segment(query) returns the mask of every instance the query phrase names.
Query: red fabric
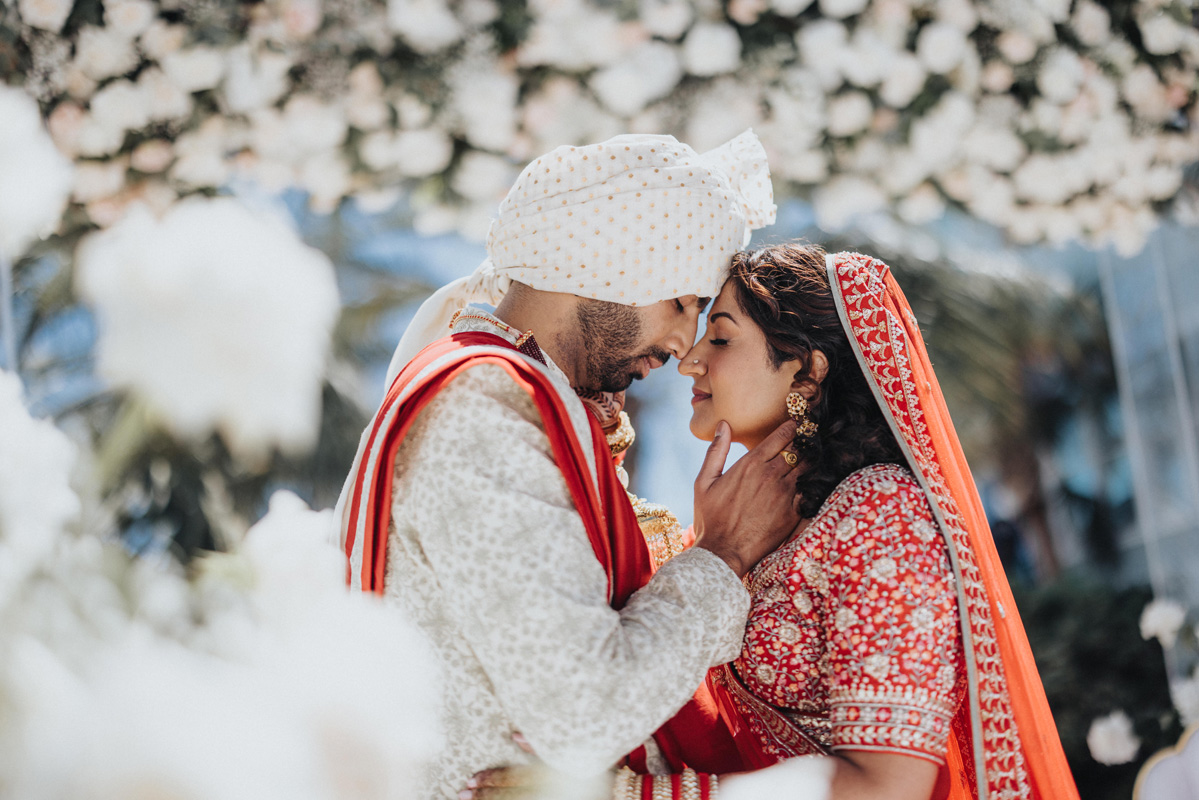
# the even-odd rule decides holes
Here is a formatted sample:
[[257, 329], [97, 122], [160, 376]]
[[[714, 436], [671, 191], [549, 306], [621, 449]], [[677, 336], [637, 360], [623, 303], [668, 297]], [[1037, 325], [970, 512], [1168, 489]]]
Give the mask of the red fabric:
[[[391, 505], [393, 466], [398, 448], [422, 409], [451, 381], [464, 370], [484, 363], [502, 366], [532, 398], [538, 407], [557, 463], [579, 511], [598, 561], [608, 574], [610, 604], [619, 610], [636, 590], [645, 584], [652, 573], [652, 564], [634, 512], [617, 477], [603, 433], [595, 419], [589, 415], [599, 492], [594, 489], [583, 448], [575, 436], [565, 406], [549, 378], [523, 358], [510, 343], [498, 336], [480, 332], [453, 334], [426, 347], [396, 377], [374, 419], [366, 453], [380, 452], [378, 460], [363, 458], [355, 479], [344, 546], [348, 557], [353, 552], [360, 519], [365, 516], [367, 541], [363, 542], [361, 577], [363, 590], [382, 594]], [[479, 352], [470, 348], [484, 344], [502, 350]], [[437, 369], [421, 376], [421, 372], [440, 359], [445, 359]]]

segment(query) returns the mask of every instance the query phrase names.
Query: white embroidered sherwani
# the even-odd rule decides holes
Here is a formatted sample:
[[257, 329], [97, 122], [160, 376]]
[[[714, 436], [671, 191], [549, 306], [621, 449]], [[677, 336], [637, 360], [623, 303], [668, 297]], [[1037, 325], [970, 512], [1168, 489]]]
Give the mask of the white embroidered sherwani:
[[[565, 773], [601, 773], [642, 742], [681, 707], [701, 683], [707, 670], [738, 655], [750, 599], [739, 578], [721, 559], [702, 549], [692, 549], [669, 561], [618, 613], [608, 605], [606, 575], [594, 554], [531, 397], [498, 366], [480, 364], [456, 378], [422, 411], [397, 453], [384, 596], [404, 609], [428, 635], [443, 665], [445, 750], [427, 774], [423, 797], [454, 798], [476, 771], [531, 760], [512, 740], [512, 732], [521, 731], [544, 763]], [[577, 435], [591, 457], [587, 412], [560, 370], [551, 363], [544, 368], [560, 388]], [[480, 319], [461, 318], [454, 331], [481, 330], [515, 340], [504, 328]]]

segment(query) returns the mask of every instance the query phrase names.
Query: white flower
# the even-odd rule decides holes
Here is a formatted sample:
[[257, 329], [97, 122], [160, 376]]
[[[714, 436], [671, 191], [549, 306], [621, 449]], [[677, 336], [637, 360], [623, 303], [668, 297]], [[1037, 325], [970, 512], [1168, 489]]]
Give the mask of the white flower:
[[23, 401], [23, 390], [19, 377], [0, 369], [0, 610], [5, 607], [12, 593], [18, 590], [20, 582], [47, 559], [68, 523], [78, 515], [80, 504], [68, 481], [75, 459], [75, 448], [64, 434], [47, 421], [30, 418]]
[[185, 50], [181, 49], [165, 55], [160, 61], [162, 69], [170, 80], [183, 91], [189, 93], [207, 90], [216, 87], [224, 76], [225, 60], [221, 52], [210, 46], [198, 45]]
[[463, 27], [443, 0], [388, 0], [388, 21], [392, 29], [397, 32], [412, 49], [423, 54], [431, 54], [460, 40], [464, 32]]
[[180, 435], [194, 439], [218, 429], [234, 453], [245, 459], [262, 459], [275, 445], [287, 452], [301, 452], [314, 443], [319, 416], [321, 382], [331, 329], [339, 308], [331, 264], [324, 255], [302, 244], [293, 231], [275, 218], [250, 211], [233, 198], [182, 200], [159, 221], [137, 207], [113, 228], [88, 238], [79, 250], [77, 280], [83, 296], [96, 306], [101, 332], [97, 348], [100, 374], [144, 397]]
[[1159, 11], [1139, 16], [1138, 21], [1144, 47], [1150, 53], [1156, 55], [1169, 55], [1177, 52], [1182, 45], [1186, 34], [1186, 29], [1166, 13]]
[[517, 62], [522, 66], [553, 65], [564, 71], [581, 71], [591, 67], [612, 63], [620, 57], [625, 48], [622, 24], [615, 12], [580, 3], [564, 2], [545, 9], [542, 14], [538, 15], [527, 37], [517, 50]]
[[1151, 122], [1163, 122], [1171, 117], [1175, 110], [1169, 99], [1166, 87], [1160, 82], [1155, 71], [1150, 65], [1142, 63], [1131, 70], [1121, 84], [1121, 93], [1124, 99], [1139, 117]]
[[979, 16], [971, 0], [937, 0], [936, 6], [938, 20], [953, 26], [967, 35], [978, 26]]
[[880, 210], [886, 206], [886, 197], [878, 186], [864, 178], [851, 175], [840, 175], [815, 189], [813, 196], [813, 203], [817, 221], [821, 228], [827, 231], [836, 231], [844, 229], [856, 216]]
[[1134, 733], [1131, 719], [1121, 710], [1104, 717], [1095, 719], [1090, 726], [1086, 739], [1092, 757], [1095, 761], [1107, 765], [1116, 765], [1131, 762], [1136, 756], [1140, 747], [1140, 740]]
[[1182, 605], [1175, 601], [1166, 599], [1155, 599], [1144, 607], [1140, 620], [1140, 629], [1143, 639], [1157, 638], [1166, 649], [1174, 646], [1179, 631], [1185, 620], [1186, 612]]
[[78, 202], [87, 203], [117, 194], [124, 188], [127, 165], [123, 158], [105, 162], [93, 161], [80, 162], [76, 167], [73, 196]]
[[1005, 30], [998, 38], [996, 44], [1001, 54], [1009, 63], [1017, 66], [1026, 63], [1036, 56], [1037, 48], [1036, 42], [1026, 34], [1017, 30]]
[[126, 74], [137, 66], [139, 58], [130, 38], [115, 30], [86, 25], [80, 30], [76, 43], [75, 62], [86, 76], [97, 81], [107, 78]]
[[689, 73], [699, 76], [711, 76], [731, 72], [739, 66], [741, 54], [741, 40], [735, 29], [725, 23], [701, 22], [693, 26], [684, 40], [682, 58], [684, 66]]
[[316, 213], [325, 214], [332, 213], [345, 195], [349, 193], [351, 186], [350, 166], [338, 152], [328, 151], [307, 158], [300, 164], [297, 184], [310, 194], [309, 205]]
[[0, 85], [0, 252], [13, 259], [18, 258], [37, 239], [50, 233], [57, 225], [65, 208], [72, 181], [72, 165], [56, 148], [43, 127], [39, 111], [35, 102], [21, 90]]
[[681, 0], [639, 0], [639, 18], [641, 22], [651, 34], [670, 40], [678, 39], [690, 26], [694, 13], [691, 3]]
[[814, 0], [771, 0], [770, 4], [772, 9], [781, 16], [788, 17], [796, 16], [806, 10]]
[[[1199, 722], [1199, 667], [1196, 667], [1189, 679], [1181, 679], [1172, 683], [1170, 687], [1172, 700], [1182, 720], [1183, 726], [1190, 726]], [[1195, 634], [1199, 638], [1199, 630]]]
[[150, 119], [150, 109], [147, 104], [145, 96], [134, 83], [122, 79], [107, 84], [94, 95], [90, 103], [91, 116], [99, 125], [119, 129], [123, 131], [137, 130], [147, 125]]
[[909, 133], [909, 144], [913, 152], [927, 165], [934, 166], [939, 170], [949, 169], [957, 163], [964, 136], [974, 123], [977, 108], [972, 100], [960, 92], [950, 91], [945, 94], [935, 106], [912, 123]]
[[1081, 43], [1089, 47], [1097, 47], [1108, 41], [1111, 37], [1111, 20], [1109, 12], [1100, 5], [1092, 0], [1078, 0], [1072, 17], [1071, 24], [1075, 35]]
[[878, 85], [891, 71], [897, 55], [894, 49], [871, 28], [867, 26], [859, 26], [855, 31], [848, 50], [841, 62], [841, 70], [849, 82], [859, 87], [870, 88]]
[[839, 137], [851, 136], [867, 128], [873, 115], [873, 107], [868, 95], [863, 92], [849, 91], [831, 98], [828, 103], [827, 129], [830, 136]]
[[150, 68], [143, 71], [138, 78], [138, 89], [146, 106], [151, 121], [171, 121], [188, 116], [192, 112], [193, 104], [191, 96], [179, 88], [160, 68]]
[[945, 211], [945, 203], [940, 193], [930, 183], [923, 183], [908, 195], [898, 204], [897, 212], [901, 219], [912, 225], [922, 225], [939, 219]]
[[225, 124], [221, 117], [213, 117], [197, 130], [182, 134], [175, 142], [176, 160], [169, 173], [172, 178], [190, 187], [215, 187], [223, 185], [229, 174], [229, 167], [225, 159]]
[[1071, 49], [1064, 47], [1057, 47], [1047, 56], [1037, 76], [1037, 86], [1041, 93], [1047, 100], [1059, 104], [1068, 103], [1076, 97], [1086, 77], [1086, 71], [1083, 60]]
[[444, 132], [433, 129], [411, 131], [401, 131], [397, 136], [395, 144], [395, 162], [403, 174], [410, 177], [423, 177], [440, 173], [448, 166], [453, 154], [453, 142]]
[[520, 83], [512, 73], [494, 69], [490, 71], [463, 70], [454, 76], [452, 83], [452, 106], [462, 123], [467, 140], [476, 147], [496, 151], [506, 151], [516, 134], [517, 122], [516, 112]]
[[660, 41], [652, 40], [636, 48], [617, 63], [600, 70], [590, 79], [590, 85], [604, 105], [621, 116], [635, 116], [651, 102], [668, 95], [678, 83], [683, 72], [676, 49]]
[[60, 32], [73, 6], [73, 0], [18, 0], [17, 7], [22, 20], [26, 25], [55, 33]]
[[918, 58], [908, 53], [902, 53], [892, 62], [880, 90], [880, 98], [892, 108], [905, 109], [924, 88], [928, 74]]
[[980, 76], [980, 86], [989, 93], [998, 94], [1004, 94], [1008, 92], [1015, 81], [1015, 73], [1011, 66], [1003, 61], [995, 60], [989, 62], [984, 66]]
[[283, 22], [285, 31], [291, 39], [300, 40], [308, 39], [318, 30], [323, 22], [323, 15], [322, 4], [317, 0], [281, 0], [279, 12]]
[[486, 201], [498, 201], [509, 189], [516, 176], [514, 168], [508, 161], [500, 157], [476, 151], [472, 151], [465, 154], [460, 160], [455, 170], [451, 183], [453, 190], [469, 200]]
[[125, 138], [125, 132], [122, 127], [102, 124], [95, 120], [91, 114], [85, 114], [81, 121], [77, 141], [77, 150], [79, 155], [90, 157], [101, 157], [116, 154], [121, 148]]
[[824, 16], [836, 19], [841, 19], [861, 13], [867, 6], [870, 0], [817, 0], [820, 10]]
[[83, 127], [86, 114], [82, 107], [75, 103], [67, 101], [59, 103], [49, 115], [46, 122], [47, 128], [58, 150], [66, 156], [71, 157], [78, 155], [79, 138]]
[[160, 62], [168, 55], [182, 48], [187, 36], [187, 28], [183, 25], [171, 25], [160, 19], [154, 21], [139, 38], [139, 44], [142, 51], [150, 58]]
[[240, 549], [255, 572], [254, 597], [267, 614], [275, 618], [298, 617], [324, 597], [345, 593], [346, 557], [336, 544], [339, 537], [338, 523], [331, 510], [316, 512], [310, 510], [304, 501], [289, 491], [276, 491], [269, 500], [268, 513], [248, 531]]
[[795, 36], [797, 49], [801, 60], [805, 66], [819, 76], [823, 88], [828, 92], [840, 86], [842, 78], [840, 64], [847, 47], [848, 35], [845, 26], [838, 21], [827, 19], [819, 19], [800, 27]]
[[137, 171], [150, 174], [164, 171], [169, 167], [174, 158], [174, 151], [170, 142], [164, 139], [150, 139], [139, 144], [132, 153], [130, 164]]
[[963, 151], [966, 157], [972, 161], [1000, 172], [1009, 172], [1016, 168], [1024, 159], [1027, 153], [1027, 148], [1021, 139], [1008, 127], [995, 124], [988, 120], [982, 120], [971, 129], [963, 141]]
[[245, 113], [270, 105], [280, 98], [288, 89], [288, 73], [292, 65], [290, 58], [284, 54], [268, 51], [254, 52], [249, 45], [241, 45], [230, 50], [226, 55], [226, 73], [223, 98], [225, 105], [230, 112]]
[[144, 32], [156, 18], [157, 14], [155, 5], [147, 0], [113, 0], [104, 3], [104, 11], [105, 27], [113, 30], [130, 40], [134, 39]]
[[918, 35], [916, 52], [921, 64], [933, 74], [942, 74], [950, 71], [960, 64], [970, 44], [963, 32], [958, 28], [943, 22], [933, 22], [923, 27]]
[[705, 152], [736, 136], [747, 127], [756, 127], [760, 119], [760, 97], [756, 87], [726, 77], [710, 84], [695, 100], [685, 131], [686, 140], [699, 152]]

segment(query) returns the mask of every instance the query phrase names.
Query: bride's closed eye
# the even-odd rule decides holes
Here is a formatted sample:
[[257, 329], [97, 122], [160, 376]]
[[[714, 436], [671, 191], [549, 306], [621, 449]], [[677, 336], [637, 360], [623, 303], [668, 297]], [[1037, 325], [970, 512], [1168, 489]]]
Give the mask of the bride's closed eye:
[[726, 346], [728, 343], [728, 339], [714, 338], [708, 341], [713, 345], [719, 347]]

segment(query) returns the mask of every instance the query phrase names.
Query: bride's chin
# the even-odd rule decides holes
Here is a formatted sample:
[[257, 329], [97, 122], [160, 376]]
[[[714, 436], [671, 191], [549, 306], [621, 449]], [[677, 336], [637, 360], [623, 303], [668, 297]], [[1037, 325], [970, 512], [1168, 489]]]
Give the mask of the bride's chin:
[[692, 435], [701, 440], [711, 442], [715, 437], [714, 429], [706, 429], [696, 418], [694, 413], [690, 421], [689, 428]]

